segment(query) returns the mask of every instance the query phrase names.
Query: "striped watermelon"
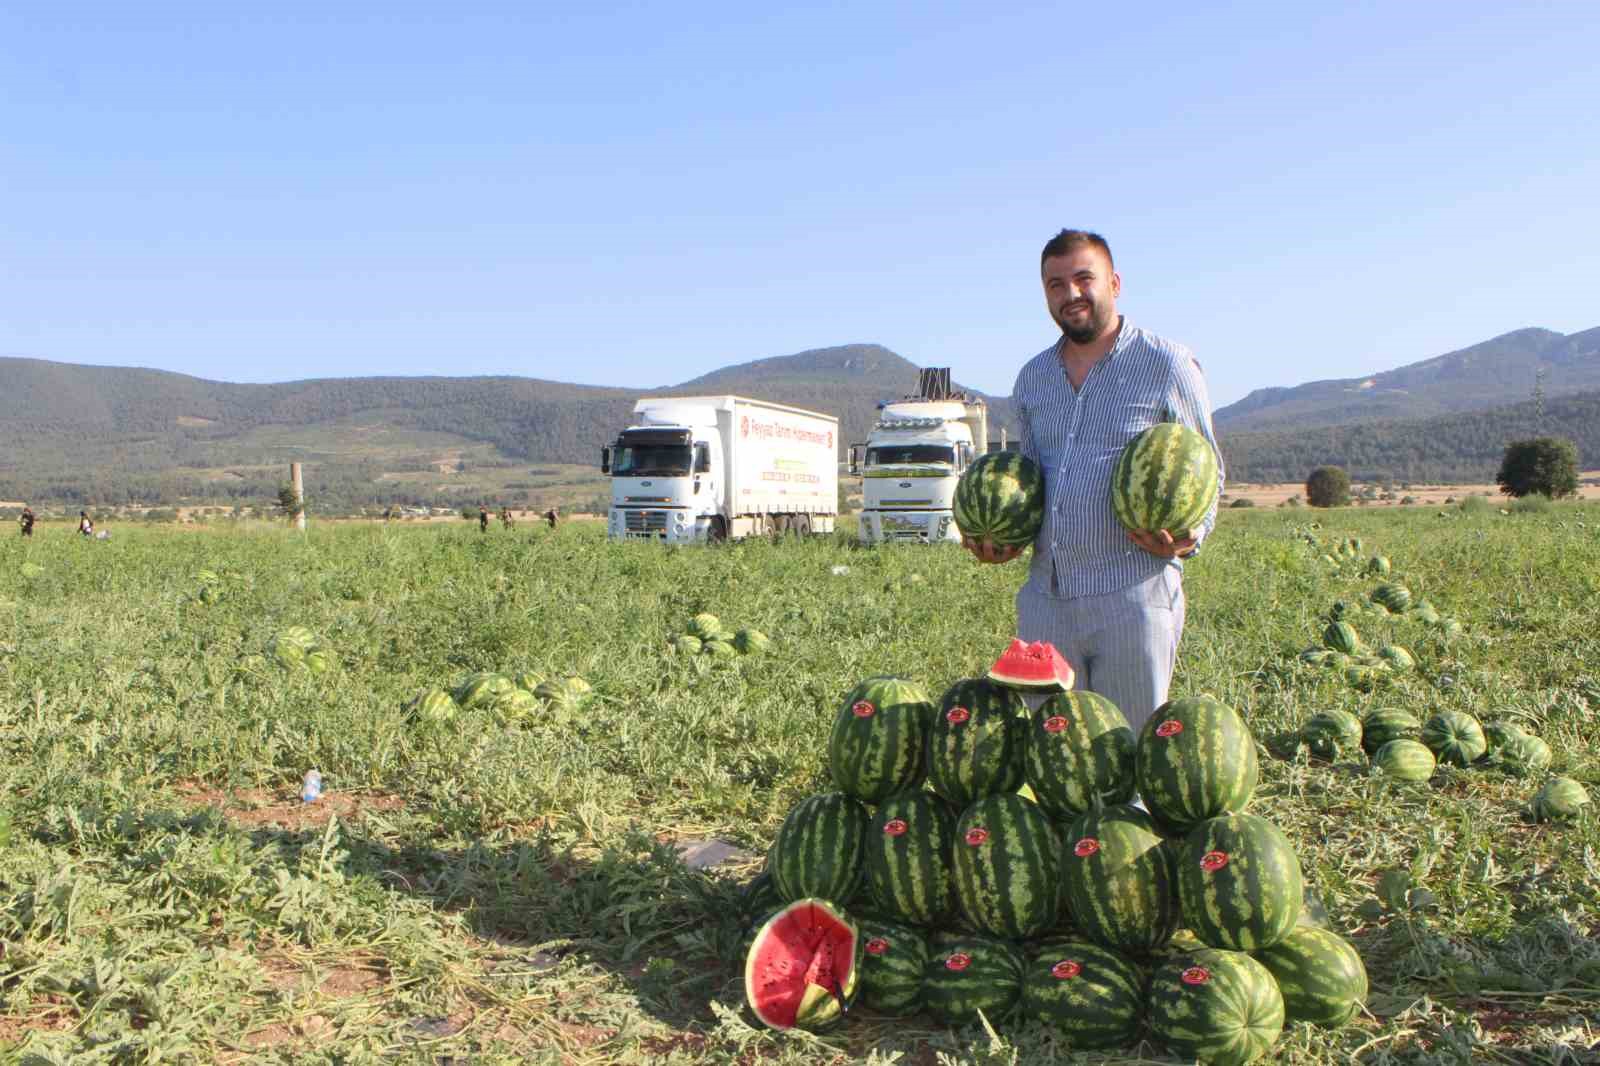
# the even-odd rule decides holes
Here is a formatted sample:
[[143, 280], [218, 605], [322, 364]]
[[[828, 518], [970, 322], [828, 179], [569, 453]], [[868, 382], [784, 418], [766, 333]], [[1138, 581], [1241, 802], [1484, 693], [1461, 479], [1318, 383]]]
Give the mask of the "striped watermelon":
[[866, 887], [872, 902], [887, 915], [916, 925], [934, 925], [955, 910], [953, 859], [957, 813], [934, 793], [915, 791], [892, 796], [879, 806], [865, 837]]
[[910, 926], [874, 918], [868, 918], [859, 923], [863, 948], [860, 973], [861, 999], [869, 1007], [884, 1014], [901, 1015], [913, 1013], [919, 1009], [922, 988], [930, 952], [927, 936]]
[[1117, 950], [1143, 955], [1168, 943], [1179, 922], [1179, 904], [1171, 854], [1150, 815], [1128, 805], [1104, 808], [1094, 807], [1073, 821], [1064, 833], [1063, 880], [1067, 905], [1078, 927], [1098, 944]]
[[982, 797], [965, 811], [956, 824], [953, 865], [956, 901], [966, 919], [980, 931], [1011, 940], [1033, 936], [1055, 925], [1061, 915], [1061, 839], [1049, 819], [1035, 803], [1013, 793]]
[[418, 693], [408, 706], [407, 711], [415, 721], [436, 724], [445, 723], [454, 719], [459, 708], [450, 694], [441, 688], [429, 688]]
[[1378, 657], [1386, 663], [1395, 673], [1405, 673], [1411, 671], [1415, 666], [1415, 661], [1409, 650], [1400, 645], [1389, 644], [1383, 646], [1378, 653]]
[[1040, 943], [1035, 959], [1026, 965], [1022, 981], [1021, 1012], [1024, 1018], [1040, 1021], [1060, 1031], [1074, 1049], [1101, 1049], [1123, 1046], [1133, 1041], [1143, 1015], [1144, 975], [1138, 965], [1121, 954], [1084, 940], [1059, 939]]
[[856, 925], [845, 913], [822, 899], [799, 899], [768, 918], [755, 933], [745, 957], [745, 988], [747, 1001], [760, 1021], [772, 1028], [821, 1029], [838, 1021], [855, 997], [859, 982], [861, 943]]
[[1351, 754], [1360, 749], [1362, 734], [1362, 723], [1351, 713], [1338, 708], [1313, 715], [1301, 728], [1300, 737], [1307, 745], [1312, 755], [1321, 759], [1332, 760], [1342, 754]]
[[1331, 650], [1340, 652], [1346, 655], [1356, 655], [1361, 647], [1361, 641], [1358, 633], [1348, 621], [1336, 620], [1328, 624], [1323, 633], [1323, 644]]
[[1489, 760], [1496, 758], [1500, 749], [1513, 735], [1522, 735], [1523, 730], [1512, 722], [1502, 719], [1498, 719], [1482, 723], [1481, 727], [1486, 743], [1486, 751], [1482, 759]]
[[1285, 1018], [1284, 1000], [1269, 970], [1243, 952], [1207, 949], [1165, 960], [1151, 976], [1149, 995], [1149, 1022], [1153, 1035], [1179, 1057], [1198, 1060], [1208, 1066], [1241, 1066], [1260, 1057], [1279, 1039]]
[[1399, 738], [1383, 744], [1373, 756], [1373, 764], [1384, 775], [1401, 781], [1414, 782], [1426, 782], [1433, 774], [1437, 763], [1431, 750], [1419, 741], [1407, 738]]
[[920, 785], [926, 772], [924, 762], [927, 734], [933, 712], [932, 704], [919, 684], [897, 677], [874, 677], [858, 683], [848, 694], [836, 714], [830, 736], [828, 752], [830, 773], [836, 787], [868, 803], [876, 803], [893, 794]]
[[838, 791], [804, 798], [792, 808], [779, 829], [767, 863], [781, 898], [789, 902], [814, 896], [843, 904], [853, 898], [863, 879], [866, 837], [871, 819], [867, 809], [859, 800]]
[[1142, 799], [1159, 822], [1179, 833], [1200, 822], [1226, 812], [1242, 810], [1248, 804], [1259, 778], [1259, 765], [1253, 735], [1234, 709], [1212, 698], [1201, 696], [1170, 701], [1156, 710], [1141, 730], [1136, 749], [1136, 777]]
[[1575, 818], [1581, 813], [1582, 807], [1590, 803], [1591, 799], [1582, 784], [1570, 778], [1557, 776], [1548, 780], [1534, 797], [1532, 808], [1535, 818], [1540, 821], [1560, 821]]
[[980, 797], [992, 794], [1015, 792], [1023, 780], [1023, 754], [1027, 741], [1027, 707], [1020, 693], [983, 678], [960, 680], [943, 695], [928, 731], [926, 759], [929, 783], [941, 795], [962, 810]]
[[1410, 607], [1412, 599], [1410, 591], [1404, 586], [1396, 583], [1384, 583], [1376, 587], [1371, 594], [1370, 598], [1372, 602], [1382, 607], [1390, 613], [1396, 614], [1403, 613]]
[[1111, 508], [1118, 521], [1128, 530], [1167, 531], [1178, 537], [1198, 528], [1215, 505], [1220, 487], [1217, 453], [1203, 435], [1179, 422], [1161, 422], [1144, 430], [1124, 447], [1111, 472]]
[[518, 687], [514, 687], [502, 694], [489, 706], [499, 724], [506, 725], [519, 723], [539, 713], [544, 707], [532, 693]]
[[1135, 738], [1125, 716], [1109, 699], [1087, 690], [1079, 689], [1049, 697], [1033, 713], [1027, 735], [1024, 777], [1042, 807], [1052, 818], [1073, 819], [1097, 803], [1113, 805], [1129, 802], [1135, 794]]
[[1441, 620], [1436, 608], [1426, 601], [1421, 601], [1415, 606], [1413, 613], [1417, 620], [1428, 626], [1437, 625]]
[[454, 692], [457, 703], [464, 709], [490, 709], [517, 688], [511, 678], [496, 672], [487, 671], [470, 674]]
[[1362, 746], [1369, 756], [1375, 755], [1378, 749], [1390, 741], [1403, 738], [1414, 739], [1420, 735], [1421, 722], [1408, 712], [1397, 709], [1381, 708], [1369, 712], [1362, 720]]
[[991, 1023], [997, 1022], [1014, 1008], [1020, 998], [1024, 960], [1017, 948], [1002, 940], [976, 934], [946, 934], [938, 934], [932, 942], [922, 990], [922, 1006], [940, 1020], [950, 1024], [963, 1024], [977, 1020], [980, 1011]]
[[1424, 723], [1419, 738], [1434, 754], [1439, 761], [1457, 767], [1466, 767], [1487, 752], [1487, 742], [1480, 724], [1472, 715], [1458, 711], [1442, 711], [1434, 714]]
[[1254, 957], [1272, 974], [1283, 997], [1286, 1020], [1333, 1028], [1343, 1026], [1358, 1013], [1368, 994], [1368, 977], [1360, 956], [1347, 940], [1328, 930], [1300, 925], [1279, 943], [1254, 953]]
[[1303, 880], [1298, 855], [1284, 834], [1269, 820], [1252, 814], [1237, 814], [1211, 819], [1195, 827], [1181, 844], [1176, 859], [1179, 893], [1186, 919], [1198, 938], [1211, 947], [1242, 951], [1252, 951], [1277, 943], [1293, 929], [1304, 908]]
[[962, 474], [955, 489], [952, 506], [954, 520], [963, 537], [979, 542], [987, 539], [1001, 547], [1020, 547], [1034, 542], [1043, 523], [1045, 507], [1045, 487], [1042, 472], [1034, 461], [1018, 452], [1002, 450], [981, 456]]
[[1501, 746], [1497, 755], [1497, 763], [1505, 771], [1515, 776], [1522, 777], [1534, 775], [1548, 768], [1552, 759], [1551, 750], [1542, 739], [1532, 734], [1520, 731], [1507, 738]]

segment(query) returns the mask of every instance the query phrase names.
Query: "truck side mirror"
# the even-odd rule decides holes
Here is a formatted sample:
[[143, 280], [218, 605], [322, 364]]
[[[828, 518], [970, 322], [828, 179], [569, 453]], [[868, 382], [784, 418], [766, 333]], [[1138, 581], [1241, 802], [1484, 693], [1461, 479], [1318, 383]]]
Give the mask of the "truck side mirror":
[[860, 469], [860, 455], [863, 445], [857, 444], [853, 444], [849, 447], [848, 456], [848, 472], [853, 476], [859, 475]]
[[610, 446], [602, 446], [601, 452], [600, 471], [609, 475], [611, 466], [611, 450]]
[[959, 444], [958, 448], [959, 468], [965, 470], [973, 461], [973, 455], [974, 449], [972, 444], [964, 442]]

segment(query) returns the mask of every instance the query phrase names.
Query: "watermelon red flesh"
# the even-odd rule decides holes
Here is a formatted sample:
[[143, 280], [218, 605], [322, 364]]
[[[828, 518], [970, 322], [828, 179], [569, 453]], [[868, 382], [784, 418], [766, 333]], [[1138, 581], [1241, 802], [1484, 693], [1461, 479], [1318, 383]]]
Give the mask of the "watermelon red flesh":
[[1007, 687], [1036, 692], [1061, 692], [1071, 689], [1075, 675], [1072, 667], [1050, 643], [1041, 641], [1027, 643], [1015, 638], [1008, 648], [989, 670], [988, 679]]
[[745, 959], [745, 991], [752, 1010], [763, 1023], [774, 1029], [802, 1028], [815, 1030], [838, 1019], [855, 996], [858, 966], [858, 930], [844, 913], [820, 899], [803, 899], [785, 907], [767, 920], [756, 934]]

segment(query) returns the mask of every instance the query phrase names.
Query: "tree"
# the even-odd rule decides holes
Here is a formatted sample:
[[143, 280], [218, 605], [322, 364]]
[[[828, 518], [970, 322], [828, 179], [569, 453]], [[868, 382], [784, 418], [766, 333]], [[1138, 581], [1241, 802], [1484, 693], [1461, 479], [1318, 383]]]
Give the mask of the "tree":
[[1578, 483], [1578, 455], [1575, 443], [1565, 438], [1541, 437], [1508, 443], [1496, 480], [1507, 495], [1519, 498], [1537, 493], [1553, 499], [1576, 494]]
[[302, 508], [292, 486], [288, 484], [282, 484], [278, 490], [276, 500], [279, 511], [285, 515], [292, 518]]
[[1343, 468], [1335, 466], [1323, 466], [1314, 469], [1308, 477], [1305, 485], [1307, 502], [1314, 507], [1328, 507], [1343, 506], [1349, 503], [1350, 478]]

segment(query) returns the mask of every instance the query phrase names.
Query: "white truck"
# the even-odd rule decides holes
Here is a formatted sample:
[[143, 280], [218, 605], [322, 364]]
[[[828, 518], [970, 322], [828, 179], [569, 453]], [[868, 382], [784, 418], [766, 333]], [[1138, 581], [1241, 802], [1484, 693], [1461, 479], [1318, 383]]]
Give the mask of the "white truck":
[[864, 544], [904, 541], [931, 543], [944, 541], [959, 542], [961, 536], [954, 523], [952, 507], [956, 482], [974, 459], [988, 449], [986, 402], [950, 390], [948, 368], [924, 369], [918, 395], [880, 405], [880, 415], [867, 441], [850, 448], [850, 473], [862, 476], [862, 506], [857, 535]]
[[607, 533], [611, 539], [644, 538], [673, 543], [735, 539], [758, 534], [831, 534], [838, 510], [838, 420], [831, 416], [752, 399], [725, 396], [643, 398], [635, 404], [632, 424], [602, 450], [601, 470], [612, 477]]

